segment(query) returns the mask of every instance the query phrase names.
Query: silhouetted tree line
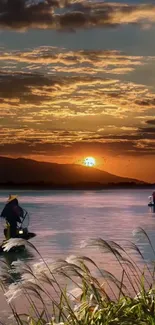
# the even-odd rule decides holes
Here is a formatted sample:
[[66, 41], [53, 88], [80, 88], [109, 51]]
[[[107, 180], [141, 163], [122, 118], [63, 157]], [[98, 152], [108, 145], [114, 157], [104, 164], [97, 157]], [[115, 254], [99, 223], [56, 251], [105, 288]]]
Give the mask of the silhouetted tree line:
[[132, 189], [145, 188], [150, 188], [150, 187], [154, 188], [155, 184], [144, 183], [128, 182], [112, 183], [104, 184], [97, 182], [86, 182], [72, 183], [64, 184], [48, 183], [43, 181], [37, 182], [27, 182], [21, 183], [9, 181], [10, 182], [0, 183], [0, 188], [3, 189], [11, 188], [26, 189], [42, 189], [59, 190], [64, 189], [69, 190], [88, 190], [109, 189], [125, 189], [125, 188], [129, 189], [134, 188]]

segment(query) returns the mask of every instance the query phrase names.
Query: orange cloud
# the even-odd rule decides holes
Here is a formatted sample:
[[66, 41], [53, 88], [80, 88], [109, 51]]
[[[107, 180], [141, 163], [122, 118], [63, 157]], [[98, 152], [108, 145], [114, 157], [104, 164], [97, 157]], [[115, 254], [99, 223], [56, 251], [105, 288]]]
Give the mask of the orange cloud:
[[[99, 152], [101, 151], [100, 146], [104, 150], [113, 152], [117, 148], [118, 152], [128, 153], [132, 150], [136, 154], [143, 154], [154, 151], [154, 145], [152, 141], [154, 133], [149, 121], [154, 120], [155, 93], [151, 89], [143, 85], [119, 79], [120, 74], [126, 74], [132, 70], [154, 61], [154, 57], [128, 56], [117, 51], [69, 51], [62, 49], [47, 47], [24, 52], [16, 51], [9, 52], [1, 51], [0, 56], [1, 69], [0, 80], [0, 148], [2, 153], [14, 151], [29, 154], [42, 152], [47, 150], [47, 155], [53, 149], [62, 153], [72, 149], [83, 148], [82, 151], [90, 146]], [[51, 67], [55, 67], [55, 73], [50, 73]], [[46, 66], [44, 76], [40, 71]], [[30, 68], [33, 64], [34, 69], [30, 73]], [[21, 67], [23, 72], [18, 72]]]

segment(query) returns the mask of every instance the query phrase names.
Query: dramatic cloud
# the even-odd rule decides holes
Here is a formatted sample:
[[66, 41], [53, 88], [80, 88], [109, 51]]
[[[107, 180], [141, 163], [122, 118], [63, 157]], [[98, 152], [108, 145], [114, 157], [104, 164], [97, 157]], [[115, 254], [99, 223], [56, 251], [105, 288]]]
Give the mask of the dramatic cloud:
[[154, 57], [130, 56], [118, 51], [74, 51], [49, 47], [43, 47], [32, 50], [22, 51], [7, 51], [1, 48], [0, 55], [0, 145], [1, 154], [20, 154], [25, 155], [63, 155], [67, 154], [72, 155], [79, 150], [83, 151], [90, 148], [99, 154], [103, 150], [112, 154], [117, 150], [117, 154], [130, 154], [137, 155], [154, 153], [155, 148], [154, 141], [154, 128], [150, 124], [154, 124], [155, 94], [152, 89], [147, 87], [143, 84], [137, 84], [131, 81], [126, 81], [124, 76], [132, 76], [132, 71], [154, 61]]
[[8, 71], [9, 66], [10, 64], [10, 69], [13, 69], [13, 63], [15, 66], [19, 65], [19, 67], [24, 66], [28, 70], [32, 71], [33, 68], [35, 70], [40, 69], [44, 69], [44, 73], [51, 74], [55, 72], [58, 74], [66, 73], [73, 74], [73, 73], [80, 74], [87, 74], [91, 75], [99, 73], [116, 74], [122, 74], [127, 73], [134, 70], [137, 66], [141, 66], [147, 64], [155, 59], [152, 57], [132, 56], [128, 56], [118, 51], [108, 51], [100, 50], [92, 51], [88, 50], [72, 51], [68, 51], [64, 48], [44, 47], [40, 47], [31, 51], [14, 51], [8, 52], [4, 49], [0, 49], [0, 62], [4, 62], [2, 68]]
[[[142, 113], [154, 107], [155, 98], [155, 94], [151, 93], [145, 86], [127, 82], [122, 82], [116, 79], [111, 79], [92, 76], [63, 76], [59, 77], [53, 76], [44, 76], [39, 74], [23, 73], [14, 73], [12, 74], [4, 73], [0, 75], [0, 107], [1, 117], [8, 115], [17, 114], [17, 119], [29, 122], [32, 117], [32, 124], [35, 120], [35, 116], [40, 122], [55, 117], [59, 118], [70, 117], [98, 115], [111, 115], [121, 119], [127, 117], [129, 121], [131, 117], [136, 116], [138, 112]], [[138, 100], [139, 97], [143, 97], [145, 104]]]
[[23, 52], [17, 51], [8, 52], [3, 49], [0, 53], [0, 65], [1, 69], [0, 78], [0, 107], [3, 112], [2, 116], [12, 114], [13, 110], [18, 112], [18, 119], [21, 112], [28, 121], [35, 116], [45, 118], [52, 116], [64, 117], [79, 116], [102, 114], [110, 114], [121, 117], [130, 112], [132, 103], [132, 111], [137, 110], [145, 111], [154, 107], [155, 97], [153, 93], [143, 85], [138, 85], [131, 82], [124, 82], [115, 78], [121, 74], [126, 74], [139, 67], [154, 61], [154, 57], [128, 56], [117, 51], [68, 51], [65, 49], [61, 49], [49, 47], [43, 47], [32, 50]]
[[147, 25], [155, 22], [155, 4], [131, 4], [133, 5], [118, 3], [109, 3], [98, 1], [99, 2], [77, 1], [70, 1], [46, 0], [42, 1], [14, 0], [0, 0], [0, 24], [1, 28], [20, 29], [34, 28], [64, 30], [71, 31], [81, 28], [104, 27], [113, 27], [124, 24], [134, 24]]

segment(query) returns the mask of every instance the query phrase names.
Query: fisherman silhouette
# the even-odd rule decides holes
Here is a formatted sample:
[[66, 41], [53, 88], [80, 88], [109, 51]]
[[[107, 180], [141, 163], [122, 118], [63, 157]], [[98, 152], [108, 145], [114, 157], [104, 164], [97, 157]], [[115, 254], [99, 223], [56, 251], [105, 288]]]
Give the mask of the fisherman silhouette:
[[[19, 205], [17, 197], [18, 196], [10, 195], [4, 208], [1, 213], [1, 217], [4, 218], [9, 226], [9, 236], [7, 233], [7, 239], [12, 238], [18, 237], [17, 236], [17, 223], [22, 221], [21, 220], [20, 218], [23, 216], [23, 210]], [[6, 237], [6, 233], [4, 233], [5, 235]]]

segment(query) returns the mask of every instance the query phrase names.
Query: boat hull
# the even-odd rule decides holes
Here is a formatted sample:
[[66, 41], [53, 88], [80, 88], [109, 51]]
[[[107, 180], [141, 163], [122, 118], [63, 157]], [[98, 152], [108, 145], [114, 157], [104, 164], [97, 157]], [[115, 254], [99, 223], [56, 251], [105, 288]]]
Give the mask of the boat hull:
[[28, 233], [18, 234], [17, 238], [21, 238], [27, 240], [34, 238], [36, 235], [37, 234], [30, 232], [26, 232]]
[[[27, 240], [34, 238], [36, 235], [35, 233], [29, 232], [27, 228], [23, 229], [17, 229], [16, 238], [21, 238]], [[7, 236], [7, 231], [8, 231], [6, 227], [4, 230], [4, 234], [6, 239], [11, 238]]]
[[153, 203], [148, 203], [148, 206], [155, 207], [155, 204]]

